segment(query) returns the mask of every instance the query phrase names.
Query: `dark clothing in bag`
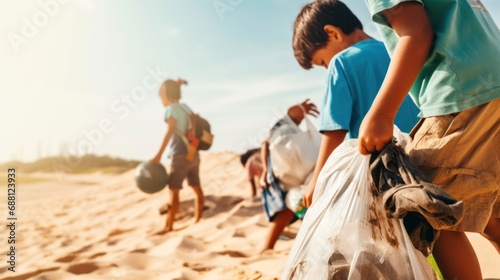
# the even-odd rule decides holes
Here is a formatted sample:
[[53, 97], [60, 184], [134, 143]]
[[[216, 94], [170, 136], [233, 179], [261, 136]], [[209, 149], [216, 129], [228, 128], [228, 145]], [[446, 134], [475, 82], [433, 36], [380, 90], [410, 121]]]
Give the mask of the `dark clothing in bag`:
[[382, 200], [387, 211], [395, 218], [403, 218], [403, 222], [415, 248], [427, 256], [431, 253], [434, 242], [438, 238], [440, 229], [447, 229], [457, 224], [462, 219], [464, 210], [462, 201], [458, 201], [443, 190], [423, 178], [419, 171], [400, 146], [391, 141], [380, 153], [376, 152], [371, 155], [370, 166], [371, 178], [377, 194], [383, 196]]

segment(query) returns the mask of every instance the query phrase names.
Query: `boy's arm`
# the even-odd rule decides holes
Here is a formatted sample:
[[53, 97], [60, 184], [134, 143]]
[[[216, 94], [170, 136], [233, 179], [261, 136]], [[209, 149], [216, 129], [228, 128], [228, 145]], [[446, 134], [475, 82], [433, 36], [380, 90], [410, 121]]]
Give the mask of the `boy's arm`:
[[413, 84], [424, 64], [430, 50], [434, 37], [434, 32], [423, 5], [417, 2], [404, 2], [392, 8], [382, 12], [394, 30], [400, 37], [393, 54], [391, 60], [385, 79], [369, 111], [365, 117], [360, 127], [359, 134], [359, 143], [358, 147], [361, 154], [367, 155], [376, 150], [381, 151], [392, 138], [394, 118], [400, 106]]
[[310, 102], [308, 98], [305, 101], [298, 105], [296, 105], [291, 107], [287, 110], [287, 114], [297, 126], [299, 125], [308, 114], [314, 117], [316, 117], [320, 114], [315, 104]]
[[168, 128], [164, 138], [161, 146], [157, 154], [156, 155], [150, 162], [159, 164], [163, 153], [174, 132], [174, 128], [176, 127], [176, 122], [175, 118], [171, 117], [166, 120], [167, 125], [168, 123]]
[[320, 150], [314, 171], [313, 176], [306, 189], [303, 196], [303, 205], [308, 208], [312, 203], [312, 199], [317, 180], [319, 176], [321, 170], [331, 154], [343, 141], [347, 132], [346, 130], [338, 130], [334, 131], [327, 131], [323, 133]]
[[253, 177], [250, 181], [250, 182], [252, 189], [252, 196], [255, 197], [256, 195], [257, 186], [256, 185], [256, 181], [255, 183], [256, 179], [254, 178]]
[[262, 163], [263, 171], [260, 178], [259, 183], [261, 187], [261, 188], [265, 188], [267, 185], [267, 171], [268, 169], [267, 160], [269, 153], [269, 144], [267, 140], [265, 140], [262, 145], [261, 152], [261, 159]]
[[246, 171], [248, 178], [249, 181], [254, 188], [255, 186], [255, 178], [257, 175], [258, 174], [254, 174], [252, 169], [251, 166], [252, 155], [247, 161], [245, 166], [244, 167]]

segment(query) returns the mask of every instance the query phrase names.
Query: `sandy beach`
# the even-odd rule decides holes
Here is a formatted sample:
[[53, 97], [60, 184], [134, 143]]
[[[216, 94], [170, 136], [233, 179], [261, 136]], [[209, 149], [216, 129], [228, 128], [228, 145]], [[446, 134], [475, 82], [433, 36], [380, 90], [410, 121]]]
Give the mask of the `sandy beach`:
[[[267, 230], [267, 220], [263, 214], [260, 199], [250, 199], [250, 189], [237, 155], [233, 153], [204, 153], [202, 157], [201, 174], [207, 209], [200, 223], [192, 225], [193, 209], [193, 195], [187, 186], [181, 192], [181, 203], [174, 231], [163, 236], [152, 235], [165, 223], [165, 216], [160, 216], [158, 210], [167, 200], [167, 190], [151, 195], [144, 194], [135, 187], [132, 170], [119, 175], [99, 174], [77, 175], [29, 174], [43, 179], [33, 182], [20, 183], [17, 188], [16, 255], [16, 272], [9, 271], [7, 262], [2, 261], [0, 267], [0, 279], [42, 279], [46, 280], [79, 279], [134, 279], [149, 280], [184, 279], [279, 279], [300, 223], [287, 228], [274, 251], [268, 251], [261, 255], [257, 254]], [[500, 257], [489, 243], [476, 233], [469, 236], [478, 255], [484, 279], [500, 279]], [[4, 241], [1, 251], [4, 260], [8, 251], [7, 242], [8, 230], [4, 225], [0, 232]], [[2, 205], [6, 205], [6, 194], [1, 195]], [[19, 178], [29, 175], [18, 172]]]

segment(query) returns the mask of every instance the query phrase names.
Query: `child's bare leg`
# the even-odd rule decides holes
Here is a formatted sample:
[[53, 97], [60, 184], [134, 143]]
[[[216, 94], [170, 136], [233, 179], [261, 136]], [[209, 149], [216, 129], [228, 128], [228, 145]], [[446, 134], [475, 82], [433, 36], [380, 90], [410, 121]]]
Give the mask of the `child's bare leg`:
[[181, 189], [173, 189], [173, 188], [169, 190], [170, 198], [170, 209], [167, 215], [166, 222], [164, 229], [158, 232], [157, 234], [164, 234], [168, 232], [173, 230], [173, 222], [174, 224], [176, 214], [178, 210], [179, 204], [179, 190]]
[[442, 230], [439, 237], [435, 243], [433, 251], [433, 255], [445, 279], [456, 280], [454, 279], [478, 280], [482, 279], [482, 275], [477, 257], [467, 237], [464, 232], [448, 231]]
[[252, 197], [255, 197], [257, 194], [256, 184], [258, 184], [258, 179], [256, 178], [254, 178], [250, 180], [251, 187], [251, 191]]
[[204, 197], [203, 192], [200, 186], [191, 186], [195, 194], [195, 201], [194, 209], [195, 207], [194, 216], [194, 223], [198, 223], [201, 218], [204, 210]]
[[268, 234], [265, 241], [264, 247], [261, 252], [262, 252], [268, 249], [273, 249], [279, 237], [283, 231], [286, 226], [290, 223], [294, 216], [294, 214], [291, 210], [286, 209], [277, 213], [274, 219], [269, 226]]
[[495, 218], [491, 217], [482, 235], [488, 239], [493, 245], [496, 249], [499, 254], [500, 254], [500, 218]]

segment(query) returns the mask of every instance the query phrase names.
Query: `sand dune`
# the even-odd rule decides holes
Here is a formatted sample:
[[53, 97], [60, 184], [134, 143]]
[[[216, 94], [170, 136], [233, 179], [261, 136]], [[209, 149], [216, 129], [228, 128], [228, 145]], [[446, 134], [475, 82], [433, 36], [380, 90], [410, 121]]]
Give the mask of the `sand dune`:
[[[175, 231], [163, 236], [152, 235], [163, 225], [165, 216], [159, 216], [158, 209], [167, 199], [167, 191], [152, 195], [141, 193], [134, 185], [132, 170], [120, 175], [46, 175], [50, 180], [18, 186], [17, 257], [16, 272], [8, 271], [6, 262], [0, 262], [0, 279], [37, 279], [54, 280], [65, 279], [143, 279], [148, 280], [183, 279], [279, 279], [299, 223], [287, 229], [274, 251], [268, 251], [261, 255], [256, 255], [266, 233], [267, 221], [263, 214], [260, 201], [249, 199], [250, 190], [245, 180], [245, 175], [237, 156], [231, 153], [210, 153], [202, 155], [201, 176], [206, 197], [207, 209], [200, 223], [192, 225], [193, 211], [193, 193], [186, 187], [181, 193], [181, 204]], [[497, 268], [500, 263], [500, 258], [491, 245], [476, 235], [470, 236], [478, 253], [485, 278], [500, 278], [500, 272]], [[8, 248], [5, 242], [1, 252], [4, 257]], [[7, 236], [6, 228], [1, 228], [0, 236]], [[7, 201], [2, 195], [2, 204]]]

